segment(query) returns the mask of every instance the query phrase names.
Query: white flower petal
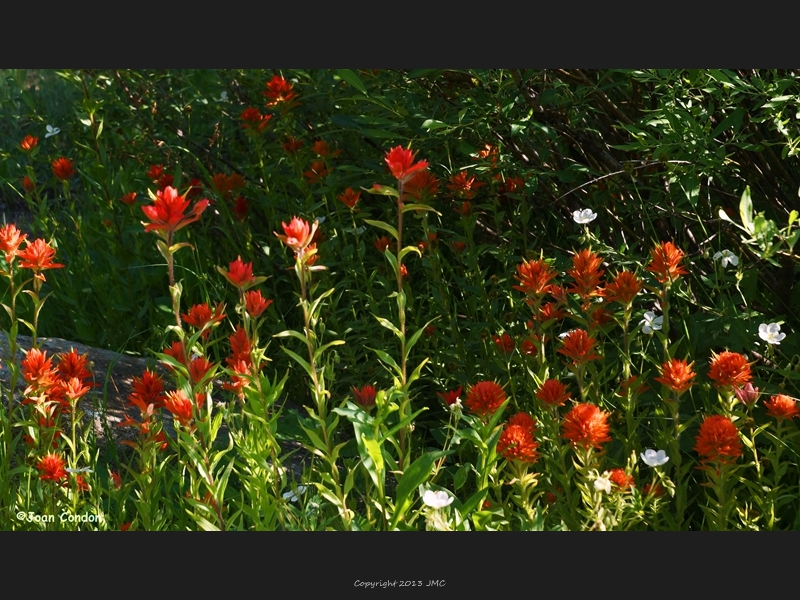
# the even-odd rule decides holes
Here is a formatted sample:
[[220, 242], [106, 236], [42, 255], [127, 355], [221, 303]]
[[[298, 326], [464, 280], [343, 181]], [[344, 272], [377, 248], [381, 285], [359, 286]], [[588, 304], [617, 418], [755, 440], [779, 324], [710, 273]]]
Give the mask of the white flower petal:
[[446, 492], [442, 490], [437, 491], [427, 490], [423, 495], [423, 503], [435, 509], [439, 509], [450, 505], [454, 500], [454, 496], [451, 496]]

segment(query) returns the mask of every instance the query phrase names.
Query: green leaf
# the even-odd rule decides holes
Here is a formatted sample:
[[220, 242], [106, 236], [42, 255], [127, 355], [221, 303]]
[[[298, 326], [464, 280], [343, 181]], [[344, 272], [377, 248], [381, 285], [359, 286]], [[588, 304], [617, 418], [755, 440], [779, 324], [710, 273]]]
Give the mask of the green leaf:
[[337, 69], [337, 75], [343, 80], [352, 86], [365, 95], [368, 95], [366, 88], [363, 83], [360, 79], [355, 72], [349, 69]]
[[426, 129], [429, 131], [435, 129], [443, 128], [448, 126], [447, 124], [441, 121], [434, 119], [427, 119], [422, 123], [421, 127]]
[[388, 320], [384, 318], [374, 315], [375, 317], [382, 326], [391, 331], [402, 341], [405, 337], [401, 331], [392, 323]]
[[420, 203], [412, 203], [408, 204], [404, 204], [402, 209], [403, 213], [411, 211], [422, 211], [433, 212], [440, 216], [442, 215], [435, 209], [429, 205]]
[[313, 378], [314, 374], [311, 367], [309, 363], [298, 355], [285, 347], [282, 347], [283, 351], [295, 360], [299, 364], [300, 364], [309, 375], [309, 376]]
[[755, 231], [753, 215], [753, 206], [749, 186], [747, 186], [742, 194], [739, 207], [740, 216], [743, 224], [746, 231], [752, 235]]
[[399, 192], [394, 188], [390, 186], [385, 186], [377, 184], [373, 184], [371, 188], [362, 188], [362, 190], [366, 191], [373, 194], [380, 195], [391, 196], [396, 198], [399, 197]]
[[388, 232], [396, 241], [399, 237], [397, 229], [390, 225], [384, 222], [366, 219], [363, 221], [368, 224]]
[[386, 365], [390, 366], [394, 370], [398, 377], [402, 377], [402, 370], [396, 362], [389, 354], [384, 351], [373, 348], [367, 347], [367, 349], [374, 351], [381, 361]]
[[305, 344], [307, 344], [307, 339], [300, 332], [293, 330], [286, 330], [279, 333], [273, 335], [273, 337], [293, 337], [300, 340]]
[[426, 453], [413, 462], [403, 474], [398, 483], [394, 513], [391, 520], [390, 530], [393, 530], [413, 503], [412, 497], [419, 485], [425, 482], [429, 476], [435, 460], [434, 453]]

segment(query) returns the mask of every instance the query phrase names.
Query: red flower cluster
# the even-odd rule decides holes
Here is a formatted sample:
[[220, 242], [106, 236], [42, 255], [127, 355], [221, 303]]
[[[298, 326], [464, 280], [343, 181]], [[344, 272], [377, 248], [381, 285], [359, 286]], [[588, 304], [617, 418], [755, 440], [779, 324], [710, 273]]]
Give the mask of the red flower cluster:
[[535, 420], [526, 413], [519, 413], [510, 419], [500, 436], [497, 443], [497, 452], [510, 461], [514, 460], [526, 463], [536, 463], [539, 457], [538, 444], [534, 439], [535, 429]]
[[47, 481], [52, 481], [56, 482], [67, 478], [66, 461], [59, 455], [54, 453], [50, 453], [38, 461], [36, 466], [40, 473], [40, 479]]
[[609, 434], [610, 429], [607, 420], [610, 415], [592, 404], [586, 403], [576, 404], [565, 417], [563, 424], [563, 437], [572, 442], [574, 446], [601, 448], [601, 444], [611, 441]]
[[634, 274], [626, 270], [622, 270], [615, 277], [612, 283], [607, 283], [603, 291], [603, 296], [610, 302], [617, 302], [624, 305], [629, 305], [643, 288], [643, 282]]
[[251, 290], [245, 293], [245, 305], [247, 313], [251, 318], [256, 319], [261, 316], [266, 309], [272, 304], [273, 300], [264, 298], [260, 291], [255, 290]]
[[647, 268], [647, 270], [654, 273], [658, 281], [663, 284], [674, 282], [680, 275], [684, 275], [689, 273], [679, 264], [684, 257], [684, 253], [671, 242], [663, 242], [651, 250], [652, 261]]
[[714, 381], [716, 387], [721, 388], [733, 386], [736, 387], [741, 387], [752, 381], [751, 366], [744, 355], [733, 352], [725, 351], [719, 354], [713, 353], [708, 377]]
[[767, 414], [779, 420], [788, 420], [800, 416], [800, 410], [795, 399], [787, 395], [781, 394], [771, 396], [770, 400], [763, 403], [767, 410]]
[[415, 154], [409, 149], [405, 149], [400, 146], [396, 146], [386, 153], [385, 160], [392, 174], [400, 183], [404, 184], [411, 180], [418, 172], [427, 169], [429, 163], [424, 160], [414, 163]]
[[262, 115], [258, 109], [253, 107], [249, 107], [240, 114], [240, 118], [243, 122], [242, 127], [246, 129], [261, 131], [267, 127], [272, 116], [272, 114]]
[[742, 443], [740, 439], [738, 430], [729, 417], [718, 415], [712, 415], [704, 420], [697, 435], [694, 449], [702, 458], [702, 462], [714, 462], [722, 464], [729, 464], [735, 461], [742, 453]]
[[438, 192], [439, 182], [437, 178], [427, 170], [419, 171], [405, 184], [404, 188], [405, 192], [419, 202], [429, 202], [435, 199]]
[[304, 176], [309, 184], [321, 183], [324, 178], [328, 176], [330, 172], [325, 162], [323, 161], [313, 161], [309, 170], [304, 171]]
[[290, 103], [293, 99], [297, 97], [297, 93], [293, 89], [293, 85], [281, 76], [276, 74], [266, 84], [267, 89], [262, 94], [269, 99], [267, 106], [271, 107], [286, 103]]
[[193, 404], [183, 390], [169, 391], [164, 400], [164, 406], [183, 427], [190, 426], [193, 416]]
[[563, 406], [572, 394], [566, 391], [566, 385], [555, 379], [547, 379], [542, 385], [535, 395], [540, 400], [549, 406]]
[[0, 249], [4, 254], [5, 261], [10, 265], [18, 255], [20, 245], [27, 238], [27, 234], [22, 234], [15, 224], [9, 224], [0, 227]]
[[38, 138], [30, 135], [25, 136], [20, 145], [23, 151], [27, 152], [31, 152], [38, 144]]
[[468, 200], [473, 199], [477, 190], [485, 184], [476, 180], [476, 176], [468, 177], [466, 171], [461, 171], [456, 175], [449, 178], [450, 183], [445, 186], [456, 193], [456, 197]]
[[361, 192], [356, 192], [350, 187], [348, 187], [343, 194], [339, 195], [338, 198], [345, 205], [352, 210], [360, 198]]
[[70, 179], [74, 174], [74, 164], [69, 158], [61, 157], [54, 160], [51, 165], [53, 173], [59, 180], [66, 181]]
[[352, 391], [354, 398], [357, 404], [366, 410], [370, 410], [375, 406], [377, 393], [375, 388], [371, 385], [365, 385], [360, 389], [353, 388]]
[[472, 412], [483, 417], [490, 416], [495, 413], [506, 400], [506, 394], [500, 385], [493, 381], [485, 381], [474, 384], [469, 391], [465, 403], [468, 409]]
[[573, 268], [566, 273], [575, 280], [570, 286], [568, 292], [576, 293], [585, 301], [592, 297], [602, 295], [602, 290], [599, 288], [604, 270], [599, 268], [602, 263], [602, 258], [588, 249], [584, 249], [573, 256]]
[[696, 382], [691, 381], [696, 375], [692, 369], [694, 363], [689, 364], [684, 360], [673, 358], [663, 364], [661, 368], [661, 377], [654, 379], [680, 394], [686, 391]]
[[521, 284], [513, 286], [514, 289], [521, 291], [529, 296], [541, 298], [552, 290], [553, 284], [551, 283], [557, 274], [544, 260], [532, 261], [523, 261], [523, 263], [517, 266], [515, 278]]
[[456, 390], [448, 391], [444, 393], [438, 392], [437, 394], [445, 403], [449, 407], [455, 404], [459, 401], [464, 387], [460, 386]]
[[190, 309], [188, 314], [181, 315], [184, 322], [195, 327], [199, 330], [207, 326], [209, 327], [201, 334], [203, 339], [208, 339], [211, 331], [211, 326], [222, 321], [225, 316], [222, 312], [225, 308], [218, 303], [213, 313], [207, 303], [193, 305]]
[[577, 329], [570, 332], [563, 340], [563, 346], [557, 352], [565, 355], [572, 359], [574, 363], [578, 364], [602, 358], [598, 354], [594, 353], [594, 348], [596, 343], [595, 339], [589, 336], [586, 330]]
[[494, 336], [493, 340], [495, 344], [503, 353], [507, 354], [511, 354], [514, 350], [515, 346], [515, 341], [508, 333], [504, 333], [501, 335]]
[[635, 487], [635, 480], [633, 475], [628, 476], [623, 468], [612, 468], [609, 472], [609, 480], [618, 488], [622, 491], [629, 491], [630, 488]]
[[180, 196], [177, 190], [168, 185], [164, 190], [157, 191], [153, 204], [142, 206], [142, 210], [151, 223], [143, 223], [146, 232], [155, 231], [165, 231], [169, 235], [198, 220], [203, 212], [209, 204], [209, 200], [202, 200], [197, 202], [187, 215], [186, 211], [190, 203], [185, 194]]

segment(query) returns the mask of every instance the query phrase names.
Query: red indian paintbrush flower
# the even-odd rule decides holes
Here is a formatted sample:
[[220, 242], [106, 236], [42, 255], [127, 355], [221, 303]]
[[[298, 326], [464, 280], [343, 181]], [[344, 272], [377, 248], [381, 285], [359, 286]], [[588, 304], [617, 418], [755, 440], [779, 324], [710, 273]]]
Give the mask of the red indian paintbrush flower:
[[24, 152], [31, 152], [38, 144], [38, 137], [30, 136], [32, 135], [28, 135], [21, 141], [20, 146]]
[[82, 380], [87, 379], [92, 377], [92, 372], [88, 369], [89, 363], [88, 354], [79, 355], [73, 347], [68, 353], [62, 353], [58, 355], [59, 361], [57, 368], [62, 378], [67, 379], [75, 377]]
[[712, 415], [704, 420], [699, 429], [694, 450], [700, 454], [703, 462], [709, 461], [724, 464], [733, 463], [742, 453], [742, 443], [737, 429], [729, 417], [718, 415]]
[[476, 181], [476, 176], [468, 177], [466, 171], [461, 171], [456, 175], [451, 177], [446, 187], [452, 191], [456, 192], [457, 197], [469, 200], [473, 199], [478, 188], [483, 187], [484, 183]]
[[404, 187], [405, 192], [419, 202], [425, 202], [433, 200], [437, 196], [439, 185], [439, 181], [434, 175], [427, 171], [418, 171], [411, 179], [407, 181]]
[[602, 258], [588, 249], [584, 249], [573, 256], [573, 269], [566, 272], [575, 280], [567, 290], [578, 294], [585, 300], [591, 297], [601, 295], [601, 291], [599, 287], [601, 282], [601, 277], [604, 271], [599, 268], [602, 263]]
[[427, 169], [428, 165], [427, 161], [423, 160], [413, 164], [415, 154], [409, 149], [405, 149], [401, 146], [396, 146], [386, 153], [385, 160], [393, 176], [397, 179], [399, 183], [406, 183], [420, 171]]
[[604, 297], [610, 302], [617, 302], [624, 305], [632, 303], [637, 294], [643, 289], [643, 282], [634, 274], [626, 270], [622, 270], [615, 277], [613, 282], [607, 283], [603, 291]]
[[45, 277], [41, 273], [42, 270], [60, 268], [64, 268], [63, 264], [52, 262], [56, 251], [51, 247], [42, 239], [37, 239], [33, 243], [29, 243], [23, 251], [18, 251], [17, 256], [20, 260], [19, 266], [22, 268], [32, 269], [35, 273], [35, 277], [41, 281], [46, 281]]
[[563, 347], [556, 352], [566, 355], [576, 363], [580, 363], [602, 358], [593, 352], [596, 343], [595, 339], [589, 336], [585, 330], [577, 329], [568, 333], [563, 340]]
[[155, 230], [162, 230], [173, 233], [198, 220], [210, 202], [206, 199], [197, 202], [189, 213], [185, 213], [190, 203], [185, 194], [180, 196], [177, 190], [169, 185], [164, 190], [157, 191], [153, 204], [142, 206], [142, 210], [151, 223], [144, 223], [146, 233]]
[[168, 392], [164, 401], [165, 408], [184, 426], [189, 425], [192, 419], [193, 413], [193, 403], [182, 390]]
[[714, 385], [719, 388], [732, 386], [739, 387], [743, 386], [752, 380], [751, 366], [747, 361], [746, 357], [738, 353], [726, 351], [719, 354], [713, 353], [708, 377], [714, 381]]
[[353, 209], [360, 198], [361, 192], [356, 192], [350, 187], [348, 187], [343, 194], [339, 195], [338, 198], [341, 202], [345, 204], [348, 208]]
[[51, 166], [54, 174], [59, 180], [65, 181], [71, 178], [74, 173], [74, 164], [69, 158], [61, 157], [52, 162]]
[[264, 298], [260, 291], [252, 290], [245, 293], [245, 302], [246, 310], [249, 316], [254, 319], [260, 317], [267, 308], [272, 304], [273, 300]]
[[369, 410], [375, 406], [377, 393], [374, 387], [370, 385], [364, 385], [360, 390], [352, 387], [352, 393], [357, 404], [366, 410]]
[[500, 350], [506, 354], [511, 354], [515, 347], [515, 342], [513, 338], [507, 333], [503, 333], [502, 335], [494, 336], [493, 340], [495, 344]]
[[[225, 316], [222, 312], [224, 308], [218, 303], [213, 314], [207, 302], [203, 304], [197, 304], [192, 306], [188, 314], [181, 314], [184, 321], [198, 329], [202, 329], [208, 324], [212, 325], [221, 321]], [[210, 328], [205, 330], [202, 335], [203, 339], [207, 339], [210, 334]]]
[[289, 223], [282, 223], [282, 227], [284, 231], [285, 235], [281, 235], [274, 233], [285, 245], [293, 249], [295, 253], [299, 253], [306, 249], [311, 242], [314, 235], [317, 229], [317, 223], [316, 221], [311, 225], [306, 221], [295, 216]]
[[628, 476], [623, 468], [612, 468], [609, 472], [609, 480], [623, 491], [628, 491], [630, 488], [635, 487], [635, 481], [633, 475]]
[[237, 259], [229, 264], [229, 271], [223, 273], [227, 280], [236, 287], [243, 289], [247, 288], [255, 282], [255, 278], [253, 274], [252, 262], [247, 263], [243, 263], [241, 257], [237, 255]]
[[133, 377], [133, 391], [128, 397], [129, 403], [139, 408], [143, 414], [148, 413], [148, 405], [153, 405], [154, 409], [159, 409], [163, 407], [165, 398], [164, 394], [163, 383], [161, 376], [146, 368], [141, 377]]
[[262, 94], [269, 99], [267, 106], [275, 106], [282, 103], [287, 103], [294, 99], [297, 95], [293, 90], [293, 85], [283, 77], [276, 74], [266, 84], [267, 89]]
[[655, 378], [655, 380], [665, 385], [674, 391], [682, 393], [689, 389], [695, 382], [691, 381], [696, 375], [692, 369], [694, 363], [689, 364], [684, 360], [673, 358], [663, 364], [661, 368], [661, 377]]
[[490, 416], [496, 412], [506, 399], [506, 394], [500, 385], [493, 381], [485, 381], [474, 384], [469, 391], [465, 403], [468, 409], [472, 412], [480, 416]]
[[565, 417], [563, 424], [563, 437], [572, 442], [574, 446], [601, 448], [601, 444], [611, 441], [609, 434], [610, 429], [607, 420], [610, 415], [592, 404], [586, 403], [576, 404]]
[[240, 114], [240, 118], [243, 122], [242, 125], [243, 128], [261, 131], [267, 126], [272, 116], [271, 114], [266, 115], [262, 115], [258, 109], [253, 107], [249, 107]]
[[0, 251], [4, 252], [6, 262], [10, 264], [18, 256], [19, 247], [23, 241], [27, 238], [27, 234], [23, 234], [17, 228], [15, 224], [7, 224], [0, 228]]
[[58, 375], [52, 364], [52, 358], [47, 358], [47, 351], [42, 351], [36, 348], [31, 348], [26, 354], [25, 358], [21, 362], [23, 378], [31, 385], [31, 389], [42, 388], [48, 388], [54, 385], [58, 380]]
[[463, 386], [458, 386], [460, 387], [455, 390], [448, 391], [444, 393], [437, 392], [437, 394], [445, 403], [449, 408], [453, 405], [458, 403], [460, 405]]
[[27, 175], [22, 178], [22, 185], [23, 189], [27, 192], [34, 192], [36, 185]]
[[793, 398], [787, 395], [781, 394], [771, 396], [770, 400], [763, 403], [767, 410], [767, 414], [779, 420], [789, 420], [800, 415], [800, 410], [797, 405], [797, 401]]
[[514, 285], [513, 288], [534, 297], [543, 295], [550, 292], [553, 286], [551, 282], [555, 278], [557, 274], [544, 260], [532, 261], [522, 261], [524, 262], [516, 267], [517, 273], [515, 276], [520, 285]]
[[657, 280], [663, 284], [675, 281], [680, 275], [684, 275], [689, 273], [679, 264], [684, 257], [683, 251], [679, 249], [671, 242], [663, 242], [651, 250], [651, 254], [652, 260], [647, 269], [655, 274]]
[[566, 391], [566, 385], [555, 379], [549, 379], [544, 382], [539, 390], [535, 394], [537, 398], [549, 406], [563, 406], [572, 394]]
[[131, 206], [135, 204], [137, 194], [135, 192], [131, 192], [124, 195], [120, 200], [122, 202], [128, 206]]
[[321, 183], [323, 178], [327, 177], [330, 171], [324, 161], [313, 161], [309, 170], [304, 171], [304, 176], [309, 184]]
[[497, 452], [510, 461], [514, 460], [526, 463], [536, 463], [539, 457], [538, 444], [534, 439], [535, 421], [528, 413], [519, 413], [510, 419], [500, 436], [497, 443]]
[[59, 481], [67, 478], [66, 461], [60, 456], [54, 453], [50, 453], [38, 461], [36, 467], [41, 472], [40, 479], [47, 481]]

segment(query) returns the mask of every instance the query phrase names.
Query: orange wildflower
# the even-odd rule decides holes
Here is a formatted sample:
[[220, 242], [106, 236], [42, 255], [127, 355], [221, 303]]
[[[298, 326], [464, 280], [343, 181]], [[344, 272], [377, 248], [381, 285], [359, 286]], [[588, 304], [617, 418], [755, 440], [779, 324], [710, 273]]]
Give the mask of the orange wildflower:
[[18, 255], [19, 247], [23, 241], [27, 238], [27, 234], [22, 234], [15, 224], [6, 224], [0, 228], [0, 251], [4, 252], [6, 262], [10, 264]]
[[609, 472], [609, 480], [616, 486], [624, 491], [628, 491], [630, 488], [635, 487], [635, 481], [633, 475], [628, 476], [623, 468], [612, 468]]
[[34, 182], [30, 179], [31, 178], [27, 175], [23, 177], [22, 182], [22, 186], [25, 191], [30, 192], [34, 191], [36, 186]]
[[456, 390], [448, 391], [444, 393], [437, 392], [437, 394], [445, 403], [449, 407], [455, 404], [460, 402], [460, 398], [464, 387], [460, 386]]
[[165, 408], [184, 426], [188, 426], [192, 420], [193, 414], [193, 403], [182, 390], [168, 392], [164, 401]]
[[779, 420], [791, 419], [800, 415], [800, 410], [797, 405], [797, 401], [793, 398], [787, 395], [781, 394], [771, 396], [770, 401], [765, 401], [764, 405], [767, 410], [767, 414]]
[[353, 209], [360, 198], [361, 193], [360, 191], [356, 192], [350, 187], [348, 187], [343, 194], [339, 195], [338, 199], [349, 208]]
[[323, 178], [329, 174], [329, 171], [324, 161], [314, 161], [311, 165], [310, 169], [304, 172], [304, 176], [308, 183], [321, 183]]
[[461, 171], [456, 175], [451, 177], [446, 187], [452, 191], [456, 192], [457, 197], [469, 200], [473, 199], [477, 190], [485, 184], [476, 180], [476, 176], [468, 177], [466, 171]]
[[404, 184], [411, 180], [418, 172], [427, 169], [429, 163], [424, 160], [414, 163], [415, 154], [409, 149], [405, 149], [401, 146], [397, 146], [386, 152], [385, 161], [392, 174], [399, 182]]
[[497, 452], [510, 461], [514, 460], [527, 463], [536, 463], [539, 457], [538, 444], [534, 439], [535, 421], [528, 413], [519, 413], [510, 419], [500, 436], [497, 443]]
[[[207, 302], [203, 304], [197, 304], [192, 306], [188, 314], [181, 314], [184, 321], [198, 329], [202, 329], [207, 325], [212, 325], [221, 321], [225, 316], [222, 312], [224, 307], [218, 303], [213, 314]], [[210, 334], [210, 328], [202, 333], [203, 339], [207, 339]]]
[[305, 249], [311, 242], [317, 227], [316, 221], [311, 227], [309, 223], [295, 216], [288, 224], [282, 222], [282, 227], [284, 231], [285, 235], [274, 234], [286, 245], [298, 253]]
[[303, 143], [302, 141], [293, 137], [288, 137], [286, 141], [282, 144], [285, 151], [289, 154], [294, 154], [302, 147]]
[[260, 317], [267, 308], [272, 304], [273, 300], [264, 298], [260, 291], [256, 290], [253, 290], [246, 292], [245, 297], [246, 310], [249, 316], [254, 319]]
[[469, 391], [465, 403], [468, 409], [475, 414], [482, 416], [490, 416], [497, 411], [506, 399], [506, 394], [500, 385], [493, 381], [485, 381], [474, 384]]
[[557, 272], [551, 268], [544, 260], [532, 261], [524, 261], [516, 268], [517, 273], [514, 277], [519, 281], [520, 285], [511, 286], [515, 289], [534, 297], [541, 296], [551, 291], [552, 287], [551, 281], [556, 277]]
[[494, 336], [493, 340], [497, 347], [502, 351], [507, 354], [512, 353], [515, 347], [515, 342], [513, 338], [507, 333], [503, 333], [502, 335]]
[[23, 151], [27, 152], [31, 152], [38, 144], [38, 138], [30, 135], [25, 136], [20, 145]]
[[601, 444], [611, 441], [609, 434], [610, 429], [607, 420], [610, 414], [603, 411], [593, 404], [583, 403], [575, 405], [565, 417], [563, 424], [563, 437], [571, 442], [574, 446], [601, 448]]
[[746, 357], [738, 353], [726, 351], [719, 354], [713, 353], [708, 377], [716, 382], [714, 384], [717, 388], [732, 386], [739, 387], [743, 386], [752, 380], [751, 366], [747, 361]]
[[540, 400], [549, 406], [563, 406], [572, 394], [566, 391], [566, 385], [555, 379], [547, 379], [542, 385], [535, 395]]
[[135, 204], [137, 194], [135, 193], [137, 192], [131, 192], [126, 194], [119, 200], [128, 206], [133, 206], [131, 205]]
[[261, 131], [267, 126], [272, 116], [272, 114], [262, 115], [258, 109], [253, 107], [249, 107], [240, 114], [240, 119], [243, 121], [242, 126], [243, 128]]
[[205, 199], [197, 202], [188, 214], [186, 212], [190, 202], [186, 197], [186, 193], [179, 195], [177, 190], [170, 185], [161, 190], [157, 191], [153, 204], [142, 206], [142, 210], [151, 223], [144, 223], [146, 232], [163, 230], [171, 234], [198, 220], [210, 202]]
[[585, 330], [577, 329], [570, 332], [563, 340], [563, 347], [558, 350], [558, 352], [567, 356], [577, 363], [600, 359], [601, 357], [594, 353], [595, 339], [589, 336]]
[[70, 179], [74, 174], [74, 163], [69, 159], [65, 157], [61, 157], [54, 160], [51, 165], [54, 175], [60, 180], [65, 181]]
[[634, 274], [626, 270], [622, 270], [615, 277], [613, 282], [607, 283], [603, 292], [603, 296], [610, 302], [617, 302], [624, 305], [631, 304], [636, 296], [643, 289], [643, 282]]
[[588, 249], [584, 249], [573, 256], [573, 269], [566, 272], [575, 280], [570, 286], [568, 291], [579, 294], [584, 300], [593, 296], [597, 296], [602, 294], [600, 289], [601, 277], [604, 271], [599, 268], [602, 263], [602, 258]]
[[463, 253], [466, 247], [466, 243], [458, 241], [451, 242], [451, 246], [456, 253], [459, 254]]
[[47, 481], [59, 481], [67, 478], [66, 462], [62, 457], [54, 453], [50, 453], [38, 461], [36, 467], [41, 472], [40, 479]]
[[742, 454], [742, 445], [737, 428], [729, 418], [721, 415], [712, 415], [704, 420], [697, 435], [694, 450], [700, 454], [703, 462], [710, 461], [725, 464], [731, 463]]
[[58, 268], [64, 268], [63, 264], [52, 262], [56, 251], [52, 248], [42, 239], [37, 239], [33, 243], [29, 243], [26, 247], [24, 251], [18, 251], [17, 255], [20, 259], [20, 267], [34, 270], [42, 281], [46, 279], [39, 273], [43, 270]]
[[377, 393], [375, 389], [372, 385], [365, 385], [360, 389], [353, 388], [352, 391], [354, 398], [357, 404], [366, 410], [369, 410], [375, 406]]
[[694, 363], [689, 364], [684, 360], [673, 358], [663, 364], [661, 368], [661, 377], [654, 379], [680, 394], [689, 389], [695, 382], [691, 381], [696, 375], [692, 369]]
[[241, 257], [237, 255], [237, 259], [229, 264], [229, 272], [222, 272], [226, 279], [233, 285], [243, 290], [248, 288], [256, 283], [256, 277], [253, 275], [252, 262], [247, 263], [243, 263]]
[[685, 255], [683, 251], [679, 249], [671, 242], [663, 242], [651, 250], [651, 254], [652, 260], [647, 269], [655, 274], [657, 280], [663, 284], [675, 281], [681, 275], [689, 274], [680, 264]]
[[390, 239], [386, 236], [382, 236], [375, 240], [374, 244], [377, 250], [382, 253], [386, 251], [390, 244]]
[[283, 77], [276, 74], [266, 84], [267, 89], [261, 93], [269, 99], [267, 106], [271, 107], [283, 103], [287, 103], [297, 97], [297, 93], [293, 89], [293, 85]]
[[129, 403], [139, 408], [142, 414], [146, 414], [149, 405], [153, 405], [154, 409], [160, 409], [164, 406], [163, 384], [161, 376], [146, 368], [141, 377], [133, 377], [132, 386], [134, 391], [128, 396]]
[[438, 192], [439, 182], [435, 176], [428, 171], [419, 171], [405, 184], [404, 191], [419, 202], [431, 201], [435, 198]]

